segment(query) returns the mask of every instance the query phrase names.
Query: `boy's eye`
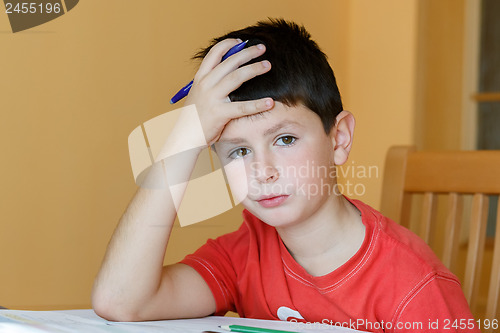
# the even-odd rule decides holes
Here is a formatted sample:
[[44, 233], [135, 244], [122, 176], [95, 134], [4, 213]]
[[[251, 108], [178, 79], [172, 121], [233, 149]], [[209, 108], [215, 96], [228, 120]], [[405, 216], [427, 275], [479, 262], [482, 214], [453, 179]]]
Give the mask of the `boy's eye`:
[[296, 140], [296, 138], [292, 136], [282, 136], [284, 137], [280, 137], [276, 142], [277, 145], [281, 146], [285, 146], [293, 144]]
[[239, 148], [233, 151], [229, 154], [229, 157], [234, 158], [241, 158], [245, 156], [250, 153], [250, 150], [246, 148]]

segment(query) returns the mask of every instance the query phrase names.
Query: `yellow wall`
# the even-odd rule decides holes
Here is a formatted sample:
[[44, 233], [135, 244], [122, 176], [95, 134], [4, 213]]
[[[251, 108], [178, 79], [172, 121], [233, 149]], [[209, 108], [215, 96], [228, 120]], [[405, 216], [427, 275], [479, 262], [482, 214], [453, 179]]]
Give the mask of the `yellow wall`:
[[[414, 128], [416, 75], [415, 66], [416, 59], [417, 0], [403, 1], [393, 0], [371, 1], [356, 0], [349, 2], [348, 49], [348, 68], [347, 85], [344, 90], [346, 108], [353, 112], [357, 120], [357, 125], [353, 149], [347, 165], [354, 173], [346, 171], [349, 176], [347, 180], [354, 184], [361, 184], [358, 188], [358, 194], [365, 190], [364, 195], [353, 195], [377, 208], [380, 203], [381, 180], [385, 155], [391, 145], [412, 144]], [[378, 170], [378, 174], [374, 171], [370, 174], [362, 170]]]
[[422, 0], [418, 3], [420, 7], [418, 43], [418, 94], [416, 120], [421, 130], [415, 133], [415, 140], [419, 149], [432, 150], [462, 150], [462, 115], [464, 60], [465, 12], [465, 0], [442, 0], [438, 1]]
[[[171, 94], [193, 77], [196, 65], [188, 60], [194, 51], [214, 36], [268, 17], [282, 17], [303, 23], [328, 55], [336, 74], [346, 107], [355, 114], [358, 124], [351, 161], [358, 166], [374, 165], [380, 168], [379, 178], [352, 180], [364, 182], [367, 192], [360, 198], [378, 207], [383, 159], [389, 145], [412, 143], [414, 133], [417, 29], [417, 1], [383, 0], [318, 0], [310, 1], [286, 0], [237, 2], [228, 0], [206, 1], [174, 1], [152, 0], [136, 2], [86, 0], [62, 17], [34, 29], [15, 34], [11, 34], [6, 15], [0, 14], [0, 93], [2, 170], [0, 251], [2, 266], [0, 281], [0, 305], [15, 308], [44, 309], [89, 307], [91, 286], [111, 233], [136, 188], [129, 164], [127, 137], [134, 128], [145, 121], [173, 109], [168, 103]], [[206, 237], [236, 228], [240, 222], [239, 209], [223, 214], [222, 221], [212, 221], [184, 229], [176, 228], [166, 262], [175, 261], [202, 243]]]

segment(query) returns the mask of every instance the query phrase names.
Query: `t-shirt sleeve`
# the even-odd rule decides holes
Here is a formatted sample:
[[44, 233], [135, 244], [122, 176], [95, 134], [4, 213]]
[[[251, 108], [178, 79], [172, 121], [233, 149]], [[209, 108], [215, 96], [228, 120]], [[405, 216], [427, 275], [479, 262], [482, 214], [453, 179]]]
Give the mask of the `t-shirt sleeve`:
[[470, 310], [459, 283], [454, 279], [437, 274], [432, 276], [414, 288], [400, 304], [394, 318], [392, 324], [393, 328], [392, 332], [428, 332], [433, 333], [446, 332], [450, 333], [455, 332], [463, 332], [478, 333], [480, 332]]
[[216, 302], [216, 310], [215, 315], [223, 315], [229, 311], [236, 311], [235, 306], [235, 302], [238, 294], [237, 289], [235, 261], [234, 255], [237, 255], [238, 247], [244, 246], [241, 241], [242, 236], [244, 232], [244, 225], [238, 231], [222, 236], [214, 240], [211, 239], [194, 253], [187, 256], [180, 263], [188, 265], [196, 270], [202, 277], [208, 285], [211, 290]]

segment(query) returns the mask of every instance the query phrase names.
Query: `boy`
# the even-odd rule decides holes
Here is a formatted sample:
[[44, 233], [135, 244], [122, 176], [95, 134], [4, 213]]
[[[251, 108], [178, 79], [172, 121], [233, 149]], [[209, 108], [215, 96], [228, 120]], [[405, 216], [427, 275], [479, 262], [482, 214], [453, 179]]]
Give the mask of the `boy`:
[[[198, 119], [203, 131], [205, 145], [213, 145], [222, 164], [235, 199], [245, 205], [244, 222], [238, 231], [210, 241], [179, 264], [162, 267], [164, 253], [176, 213], [169, 187], [153, 190], [140, 188], [123, 216], [110, 244], [93, 290], [93, 306], [99, 315], [112, 320], [147, 320], [198, 317], [234, 311], [245, 317], [325, 323], [378, 332], [414, 332], [447, 331], [442, 326], [457, 319], [468, 322], [468, 331], [478, 332], [456, 277], [443, 266], [428, 247], [416, 236], [361, 202], [337, 194], [334, 168], [347, 160], [351, 148], [355, 123], [352, 114], [344, 110], [333, 73], [324, 55], [302, 26], [282, 20], [270, 20], [214, 39], [212, 46], [196, 55], [203, 59], [186, 102], [196, 106], [196, 118], [187, 112], [182, 114], [164, 146], [161, 156], [170, 156], [162, 161], [169, 183], [179, 184], [188, 179], [202, 146], [193, 125]], [[222, 55], [243, 40], [248, 40], [246, 48], [221, 62]], [[162, 182], [161, 172], [150, 171], [148, 183]]]

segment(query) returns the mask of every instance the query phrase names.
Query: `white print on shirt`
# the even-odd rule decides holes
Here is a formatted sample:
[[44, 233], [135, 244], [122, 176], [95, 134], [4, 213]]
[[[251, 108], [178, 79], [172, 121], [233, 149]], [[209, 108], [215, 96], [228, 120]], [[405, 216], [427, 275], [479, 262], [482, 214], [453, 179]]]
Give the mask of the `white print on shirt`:
[[297, 311], [284, 306], [281, 306], [277, 311], [277, 315], [280, 320], [284, 321], [288, 321], [288, 320], [293, 318], [298, 319], [304, 319], [302, 315]]

